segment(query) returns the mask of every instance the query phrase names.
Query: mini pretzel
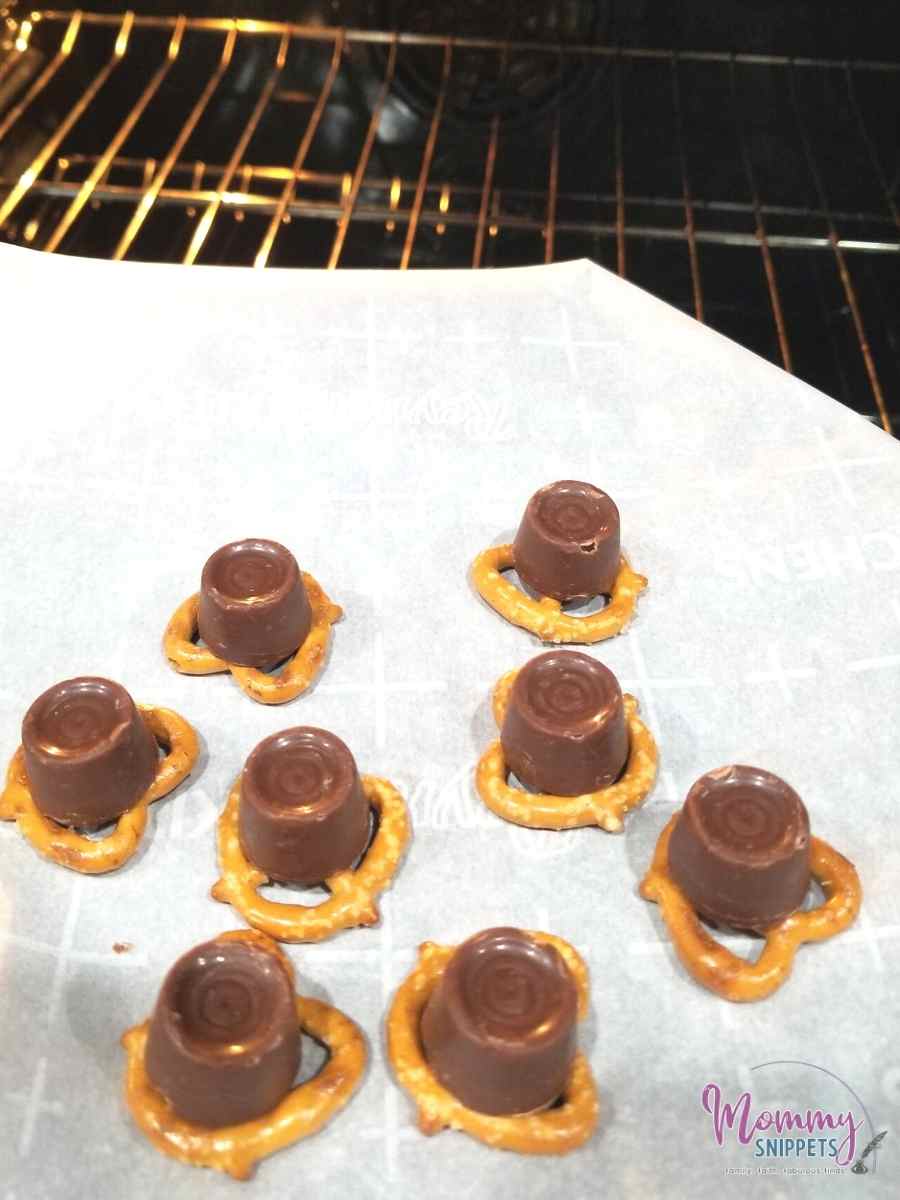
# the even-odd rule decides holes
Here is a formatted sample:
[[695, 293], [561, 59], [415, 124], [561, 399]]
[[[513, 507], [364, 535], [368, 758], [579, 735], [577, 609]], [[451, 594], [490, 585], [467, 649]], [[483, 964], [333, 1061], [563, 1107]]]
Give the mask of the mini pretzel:
[[229, 671], [242, 689], [251, 699], [264, 704], [280, 704], [291, 700], [308, 689], [322, 668], [331, 636], [331, 625], [343, 617], [342, 609], [331, 602], [317, 581], [305, 571], [301, 573], [312, 611], [312, 624], [305, 641], [275, 676], [253, 668], [230, 663], [216, 656], [209, 648], [195, 644], [198, 633], [199, 592], [186, 599], [174, 613], [164, 633], [163, 646], [167, 658], [175, 670], [185, 674], [204, 675]]
[[[624, 814], [640, 804], [650, 792], [656, 777], [659, 751], [650, 732], [638, 716], [638, 701], [629, 694], [624, 694], [624, 706], [630, 744], [629, 758], [623, 775], [612, 786], [575, 797], [529, 792], [508, 786], [507, 779], [509, 772], [500, 739], [493, 741], [483, 754], [476, 769], [476, 788], [485, 805], [503, 819], [524, 827], [557, 830], [596, 825], [609, 832], [622, 832]], [[497, 726], [502, 726], [508, 705], [510, 692], [519, 671], [513, 670], [501, 677], [494, 689], [492, 707]]]
[[486, 549], [479, 554], [472, 567], [472, 578], [478, 592], [493, 609], [510, 622], [527, 630], [545, 642], [591, 644], [611, 637], [623, 631], [633, 618], [638, 595], [648, 586], [647, 578], [633, 571], [623, 554], [620, 559], [619, 571], [611, 593], [610, 602], [602, 610], [584, 617], [576, 617], [563, 612], [561, 602], [551, 597], [533, 598], [502, 577], [502, 572], [516, 567], [512, 543]]
[[238, 829], [238, 819], [241, 791], [240, 778], [235, 782], [217, 826], [217, 839], [222, 875], [210, 892], [214, 899], [232, 905], [250, 925], [280, 941], [293, 943], [322, 941], [343, 929], [376, 924], [380, 916], [375, 898], [390, 885], [410, 836], [410, 825], [406, 806], [399, 792], [386, 780], [371, 776], [361, 776], [365, 796], [374, 811], [377, 824], [375, 835], [357, 868], [338, 872], [324, 881], [330, 896], [316, 906], [294, 905], [270, 901], [258, 894], [258, 889], [269, 882], [268, 877], [248, 861], [241, 846]]
[[[417, 1104], [419, 1129], [429, 1137], [447, 1127], [464, 1132], [490, 1146], [526, 1154], [563, 1154], [580, 1146], [591, 1137], [598, 1123], [599, 1107], [596, 1087], [587, 1057], [580, 1052], [574, 1057], [559, 1105], [525, 1115], [503, 1116], [483, 1114], [465, 1106], [437, 1080], [423, 1055], [419, 1034], [420, 1018], [428, 1000], [456, 948], [425, 941], [420, 947], [417, 965], [398, 990], [391, 1007], [387, 1022], [388, 1054], [398, 1081]], [[574, 978], [578, 992], [578, 1019], [585, 1019], [589, 1000], [587, 967], [580, 955], [565, 940], [533, 930], [529, 935], [537, 941], [550, 944], [560, 953]]]
[[92, 839], [60, 824], [42, 814], [35, 803], [26, 773], [22, 746], [17, 749], [8, 767], [5, 790], [0, 795], [0, 820], [16, 820], [20, 831], [40, 854], [60, 865], [85, 874], [100, 874], [116, 870], [133, 856], [146, 828], [149, 805], [169, 793], [190, 774], [198, 755], [197, 735], [191, 725], [174, 711], [161, 707], [138, 705], [138, 709], [166, 755], [157, 765], [154, 781], [138, 802], [119, 817], [114, 830], [102, 839]]
[[760, 1000], [777, 990], [789, 976], [796, 951], [803, 942], [826, 940], [848, 927], [855, 919], [861, 904], [861, 885], [854, 865], [821, 839], [810, 838], [812, 875], [825, 893], [826, 902], [811, 911], [798, 911], [785, 918], [765, 933], [765, 948], [754, 963], [734, 954], [710, 936], [682, 890], [671, 877], [668, 865], [668, 845], [677, 817], [676, 812], [660, 835], [651, 866], [640, 887], [640, 893], [647, 900], [658, 903], [681, 962], [696, 981], [726, 999], [737, 1002]]
[[[336, 1008], [311, 998], [295, 996], [299, 1028], [329, 1050], [329, 1058], [316, 1076], [293, 1089], [271, 1112], [259, 1118], [239, 1124], [210, 1129], [178, 1117], [162, 1094], [155, 1089], [145, 1071], [144, 1056], [149, 1026], [149, 1020], [126, 1031], [121, 1040], [128, 1056], [125, 1087], [126, 1102], [138, 1126], [160, 1151], [187, 1164], [215, 1168], [243, 1181], [251, 1176], [256, 1162], [320, 1130], [346, 1105], [358, 1087], [367, 1059], [365, 1040], [358, 1026]], [[223, 938], [257, 938], [250, 930], [219, 935]]]

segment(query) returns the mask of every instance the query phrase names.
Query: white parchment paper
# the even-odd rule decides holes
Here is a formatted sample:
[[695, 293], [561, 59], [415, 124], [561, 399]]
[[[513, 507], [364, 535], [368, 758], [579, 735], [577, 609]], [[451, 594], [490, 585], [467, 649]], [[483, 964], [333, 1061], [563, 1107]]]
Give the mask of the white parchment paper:
[[[897, 837], [900, 447], [850, 411], [588, 262], [500, 273], [336, 274], [101, 264], [0, 247], [3, 419], [0, 501], [0, 750], [13, 754], [24, 709], [50, 683], [79, 673], [109, 674], [141, 701], [173, 706], [199, 727], [205, 752], [192, 780], [155, 808], [142, 851], [111, 877], [83, 878], [40, 860], [9, 824], [0, 828], [0, 1198], [192, 1196], [448, 1198], [898, 1195], [900, 1060], [897, 1047], [900, 844]], [[363, 771], [390, 776], [409, 797], [415, 838], [377, 926], [290, 951], [302, 990], [333, 1001], [363, 1026], [372, 1059], [359, 1095], [325, 1132], [265, 1162], [247, 1186], [161, 1157], [130, 1122], [122, 1098], [121, 1031], [149, 1013], [165, 970], [184, 949], [242, 921], [207, 895], [216, 875], [213, 822], [246, 755], [264, 735], [299, 722], [327, 726], [349, 742]], [[661, 748], [661, 778], [649, 803], [629, 818], [625, 834], [526, 832], [483, 810], [471, 786], [474, 763], [494, 730], [487, 699], [495, 678], [538, 652], [540, 644], [487, 609], [468, 584], [467, 568], [478, 550], [512, 533], [527, 498], [539, 485], [564, 476], [591, 480], [612, 493], [622, 511], [624, 547], [652, 584], [627, 635], [591, 649], [637, 697]], [[580, 1033], [600, 1086], [603, 1123], [588, 1147], [558, 1161], [492, 1151], [452, 1131], [426, 1140], [385, 1064], [383, 1014], [423, 939], [454, 943], [490, 924], [547, 928], [574, 942], [592, 967], [593, 1012]], [[693, 984], [673, 955], [657, 909], [636, 895], [658, 833], [697, 775], [729, 761], [755, 762], [787, 778], [807, 801], [815, 831], [857, 862], [866, 893], [861, 921], [840, 939], [801, 950], [787, 986], [760, 1005], [732, 1006]], [[313, 692], [281, 710], [251, 704], [227, 676], [193, 678], [172, 673], [159, 650], [163, 626], [179, 601], [196, 589], [203, 560], [222, 542], [251, 535], [282, 540], [345, 609], [326, 672]], [[822, 1165], [822, 1159], [764, 1160], [779, 1173], [760, 1178], [752, 1146], [717, 1142], [699, 1097], [709, 1081], [731, 1099], [750, 1088], [754, 1106], [867, 1110], [859, 1141], [889, 1130], [868, 1175], [787, 1177], [781, 1167]]]

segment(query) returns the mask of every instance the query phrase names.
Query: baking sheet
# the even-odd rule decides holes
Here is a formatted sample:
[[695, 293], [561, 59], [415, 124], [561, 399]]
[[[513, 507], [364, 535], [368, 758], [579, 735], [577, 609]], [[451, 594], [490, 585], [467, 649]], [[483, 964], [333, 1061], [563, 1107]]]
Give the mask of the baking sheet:
[[[900, 534], [897, 523], [900, 447], [857, 415], [589, 262], [495, 273], [335, 274], [110, 265], [0, 247], [4, 412], [0, 545], [0, 749], [11, 755], [25, 708], [45, 686], [77, 673], [109, 674], [140, 700], [174, 707], [199, 727], [205, 754], [192, 780], [156, 807], [138, 858], [111, 877], [83, 878], [39, 860], [11, 826], [0, 828], [0, 1198], [233, 1195], [433, 1198], [896, 1195], [900, 1058], [897, 1051], [898, 843], [896, 813]], [[415, 828], [412, 850], [383, 906], [380, 926], [291, 951], [302, 991], [331, 1000], [362, 1024], [372, 1057], [360, 1094], [325, 1132], [263, 1163], [249, 1186], [174, 1163], [154, 1151], [126, 1116], [120, 1032], [148, 1014], [165, 970], [186, 947], [243, 922], [207, 895], [216, 874], [213, 822], [246, 755], [261, 737], [296, 722], [330, 727], [350, 744], [363, 771], [390, 776], [407, 794]], [[650, 802], [629, 818], [625, 834], [525, 832], [482, 809], [471, 786], [474, 763], [494, 731], [488, 700], [494, 679], [539, 651], [539, 643], [483, 606], [466, 580], [477, 551], [510, 534], [535, 488], [561, 476], [593, 480], [619, 501], [626, 551], [652, 582], [627, 635], [591, 649], [636, 696], [661, 748], [661, 777]], [[547, 928], [575, 943], [593, 970], [593, 1013], [580, 1034], [600, 1085], [602, 1126], [587, 1147], [561, 1160], [524, 1158], [490, 1150], [452, 1131], [426, 1140], [385, 1066], [382, 1016], [423, 939], [453, 943], [490, 924]], [[732, 1006], [694, 985], [674, 958], [658, 913], [635, 891], [661, 827], [699, 773], [729, 761], [751, 761], [785, 776], [807, 801], [815, 831], [857, 862], [866, 893], [861, 921], [838, 940], [801, 950], [789, 984], [761, 1005]], [[344, 608], [327, 671], [311, 694], [280, 710], [250, 704], [227, 676], [192, 678], [172, 673], [159, 650], [162, 629], [177, 603], [196, 588], [203, 559], [222, 542], [251, 535], [284, 541]], [[757, 1177], [752, 1147], [716, 1144], [700, 1093], [712, 1081], [731, 1099], [750, 1087], [755, 1109], [791, 1105], [841, 1111], [851, 1088], [885, 1141], [867, 1176], [785, 1176], [777, 1159], [773, 1177]]]

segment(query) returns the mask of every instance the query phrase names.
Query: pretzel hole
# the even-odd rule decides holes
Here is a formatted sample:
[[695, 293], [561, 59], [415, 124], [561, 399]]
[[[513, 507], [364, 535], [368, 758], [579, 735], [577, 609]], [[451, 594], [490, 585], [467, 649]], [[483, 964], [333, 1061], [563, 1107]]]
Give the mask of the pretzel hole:
[[827, 896], [818, 881], [813, 877], [810, 882], [810, 886], [799, 911], [808, 912], [816, 909], [824, 905], [827, 900]]
[[[312, 909], [322, 903], [331, 893], [326, 883], [307, 885], [271, 881], [257, 889], [260, 895], [276, 903], [294, 904]], [[380, 826], [380, 817], [376, 810], [370, 807], [369, 814], [369, 833], [364, 848], [350, 866], [349, 870], [356, 870], [369, 851]]]
[[295, 650], [271, 666], [263, 668], [259, 668], [260, 672], [268, 676], [275, 676], [279, 674], [287, 663], [293, 658], [297, 651]]
[[295, 1088], [309, 1081], [322, 1071], [331, 1058], [331, 1052], [325, 1044], [312, 1037], [306, 1030], [301, 1030], [301, 1060], [299, 1069], [293, 1084]]
[[198, 625], [195, 624], [193, 634], [188, 640], [193, 645], [205, 649], [210, 649], [210, 648], [200, 635]]
[[715, 941], [737, 957], [752, 965], [765, 947], [765, 941], [763, 936], [749, 931], [738, 931], [718, 925], [701, 917], [701, 923], [710, 933], [714, 937]]
[[309, 885], [271, 881], [258, 889], [258, 894], [275, 903], [290, 904], [308, 908], [315, 908], [326, 900], [330, 893], [324, 883]]
[[146, 716], [142, 717], [156, 745], [158, 762], [166, 758], [171, 751], [171, 739], [166, 735], [159, 734], [151, 728]]
[[[607, 607], [611, 599], [610, 595], [605, 593], [589, 598], [583, 598], [565, 602], [561, 606], [562, 613], [578, 618], [583, 618], [591, 616]], [[499, 572], [508, 580], [520, 589], [526, 595], [537, 602], [544, 598], [521, 579], [513, 566], [505, 571]]]
[[73, 826], [66, 826], [54, 821], [53, 824], [58, 826], [63, 829], [70, 829], [88, 840], [98, 842], [103, 840], [115, 831], [117, 823], [117, 819], [113, 819], [96, 828], [80, 828]]
[[567, 601], [562, 604], [562, 613], [578, 618], [586, 618], [604, 610], [611, 602], [611, 595], [604, 593], [593, 597]]
[[512, 787], [531, 795], [541, 795], [540, 789], [527, 784], [518, 778], [514, 773], [510, 771], [507, 777], [507, 782], [508, 786]]
[[380, 827], [381, 821], [380, 815], [376, 809], [370, 806], [369, 813], [369, 834], [366, 842], [360, 854], [351, 865], [351, 869], [354, 870], [358, 867], [368, 853]]

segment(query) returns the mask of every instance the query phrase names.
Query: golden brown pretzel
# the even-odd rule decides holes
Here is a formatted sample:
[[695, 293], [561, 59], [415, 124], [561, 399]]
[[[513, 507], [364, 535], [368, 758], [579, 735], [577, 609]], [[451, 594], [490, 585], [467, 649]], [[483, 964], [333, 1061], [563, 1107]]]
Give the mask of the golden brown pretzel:
[[149, 805], [169, 793], [190, 774], [198, 755], [197, 734], [186, 720], [170, 709], [138, 704], [139, 710], [157, 741], [167, 753], [157, 766], [154, 781], [138, 802], [119, 817], [114, 830], [101, 839], [92, 839], [62, 825], [43, 815], [35, 804], [25, 770], [22, 746], [17, 749], [9, 765], [5, 788], [0, 797], [0, 820], [15, 820], [20, 831], [40, 854], [60, 865], [85, 874], [100, 874], [115, 870], [133, 856], [146, 828]]
[[209, 648], [196, 644], [198, 629], [199, 593], [192, 595], [179, 606], [168, 623], [163, 638], [163, 648], [169, 662], [180, 673], [199, 675], [230, 672], [244, 692], [252, 699], [263, 704], [280, 704], [291, 700], [309, 688], [323, 666], [331, 634], [331, 625], [343, 617], [342, 609], [331, 602], [317, 581], [305, 571], [301, 573], [312, 611], [312, 624], [305, 641], [275, 676], [256, 669], [229, 663], [215, 655]]
[[375, 924], [380, 917], [375, 898], [390, 885], [410, 836], [410, 823], [405, 803], [396, 788], [386, 780], [362, 775], [361, 780], [366, 797], [375, 813], [377, 824], [375, 835], [356, 868], [339, 872], [324, 881], [330, 895], [316, 907], [273, 902], [258, 894], [258, 889], [269, 882], [268, 877], [248, 861], [240, 844], [238, 822], [241, 789], [240, 778], [235, 782], [217, 826], [217, 839], [222, 875], [212, 889], [212, 898], [232, 905], [251, 926], [282, 942], [318, 942], [343, 929]]
[[[630, 746], [628, 763], [622, 776], [607, 788], [578, 796], [561, 796], [530, 792], [510, 787], [507, 781], [509, 770], [500, 740], [493, 741], [480, 758], [476, 771], [476, 788], [484, 804], [503, 819], [525, 827], [557, 830], [596, 825], [609, 832], [622, 832], [624, 813], [640, 804], [649, 793], [656, 778], [658, 751], [652, 735], [638, 716], [638, 702], [632, 695], [625, 694], [624, 703]], [[495, 721], [501, 727], [506, 714], [510, 692], [518, 672], [513, 670], [501, 677], [494, 689], [492, 704]]]
[[[596, 1087], [588, 1061], [581, 1052], [575, 1055], [559, 1105], [538, 1112], [511, 1116], [488, 1115], [468, 1108], [439, 1083], [423, 1055], [419, 1034], [420, 1018], [430, 995], [456, 948], [427, 942], [420, 946], [417, 965], [399, 988], [390, 1009], [387, 1026], [388, 1054], [399, 1084], [409, 1093], [417, 1106], [419, 1130], [429, 1136], [449, 1127], [466, 1133], [490, 1146], [526, 1154], [563, 1154], [585, 1143], [592, 1135], [598, 1123], [599, 1107]], [[573, 975], [578, 992], [578, 1020], [585, 1018], [589, 1000], [588, 970], [581, 956], [566, 941], [545, 933], [529, 931], [536, 941], [550, 944], [560, 953]]]
[[608, 604], [602, 610], [584, 617], [577, 617], [564, 613], [560, 602], [551, 597], [533, 598], [503, 578], [503, 572], [515, 566], [514, 551], [511, 543], [482, 550], [472, 565], [472, 579], [478, 592], [492, 608], [510, 622], [528, 630], [545, 642], [591, 644], [611, 637], [623, 631], [633, 618], [638, 595], [648, 586], [647, 578], [633, 571], [623, 554], [620, 560], [619, 572]]
[[681, 962], [696, 981], [726, 999], [737, 1002], [753, 1001], [764, 998], [779, 988], [791, 973], [795, 952], [803, 942], [829, 939], [850, 925], [858, 913], [862, 895], [860, 882], [854, 865], [821, 839], [811, 837], [811, 873], [825, 893], [826, 902], [815, 909], [791, 914], [766, 932], [764, 949], [754, 963], [734, 954], [707, 933], [685, 894], [672, 878], [668, 866], [668, 845], [677, 817], [677, 812], [663, 830], [658, 841], [651, 866], [640, 887], [640, 893], [647, 900], [658, 903]]
[[[316, 1076], [293, 1089], [271, 1112], [255, 1120], [215, 1129], [204, 1128], [177, 1116], [165, 1098], [152, 1085], [145, 1071], [144, 1058], [149, 1020], [128, 1030], [121, 1040], [127, 1054], [125, 1099], [136, 1123], [159, 1150], [187, 1164], [214, 1168], [242, 1180], [250, 1177], [258, 1160], [317, 1132], [345, 1106], [357, 1088], [367, 1061], [366, 1041], [357, 1025], [337, 1009], [315, 999], [296, 996], [297, 1020], [301, 1030], [327, 1048], [330, 1057]], [[270, 951], [273, 943], [252, 931], [235, 931], [218, 936], [225, 939], [262, 940]], [[278, 951], [293, 981], [293, 969], [288, 959]]]

